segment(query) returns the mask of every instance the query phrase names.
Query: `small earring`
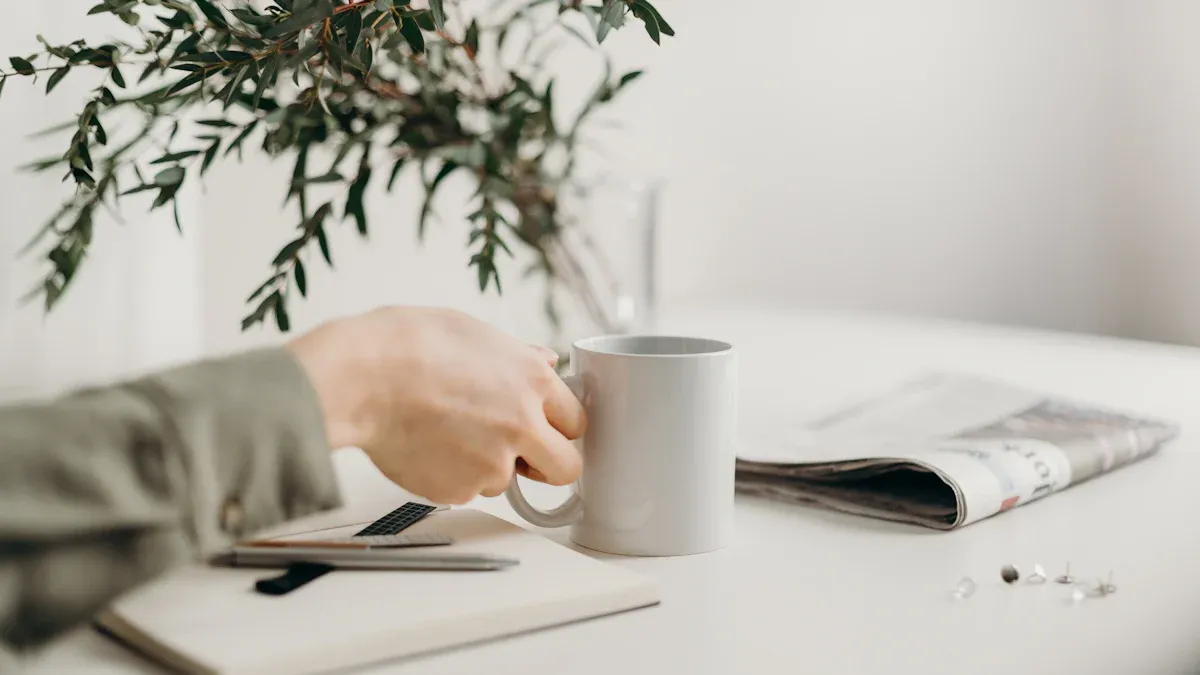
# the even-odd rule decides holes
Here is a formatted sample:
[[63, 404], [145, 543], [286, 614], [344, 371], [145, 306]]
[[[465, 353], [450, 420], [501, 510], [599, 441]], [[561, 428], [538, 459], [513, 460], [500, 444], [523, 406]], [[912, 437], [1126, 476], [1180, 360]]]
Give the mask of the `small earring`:
[[1047, 580], [1047, 576], [1043, 567], [1039, 564], [1035, 564], [1033, 567], [1033, 571], [1027, 579], [1027, 583], [1034, 584], [1042, 584]]
[[1095, 589], [1091, 589], [1084, 582], [1078, 582], [1073, 584], [1072, 585], [1072, 593], [1071, 598], [1073, 602], [1077, 603], [1081, 602], [1090, 596], [1095, 595], [1096, 593]]
[[1107, 581], [1100, 582], [1098, 586], [1104, 596], [1117, 592], [1117, 587], [1112, 582], [1113, 572], [1110, 570]]
[[1068, 562], [1066, 566], [1066, 570], [1064, 574], [1056, 578], [1056, 583], [1067, 585], [1072, 584], [1076, 581], [1075, 577], [1070, 574], [1070, 563]]

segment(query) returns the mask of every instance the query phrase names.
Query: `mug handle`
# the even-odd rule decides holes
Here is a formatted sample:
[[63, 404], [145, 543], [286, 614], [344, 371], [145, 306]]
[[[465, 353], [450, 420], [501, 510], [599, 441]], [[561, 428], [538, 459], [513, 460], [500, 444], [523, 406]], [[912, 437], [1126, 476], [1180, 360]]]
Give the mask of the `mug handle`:
[[[512, 480], [505, 493], [507, 500], [516, 513], [523, 519], [537, 527], [554, 528], [570, 525], [580, 518], [583, 512], [583, 502], [577, 491], [573, 491], [570, 497], [561, 505], [549, 511], [542, 511], [532, 506], [522, 493], [518, 481], [520, 475], [514, 474]], [[577, 375], [564, 375], [560, 376], [579, 400], [583, 402], [584, 396], [582, 379]]]

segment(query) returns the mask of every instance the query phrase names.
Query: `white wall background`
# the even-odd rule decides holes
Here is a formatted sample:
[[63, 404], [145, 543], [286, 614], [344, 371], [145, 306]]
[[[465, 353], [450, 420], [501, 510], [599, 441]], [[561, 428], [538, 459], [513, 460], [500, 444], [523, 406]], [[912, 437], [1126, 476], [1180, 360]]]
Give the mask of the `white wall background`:
[[[125, 226], [110, 221], [96, 226], [94, 255], [54, 311], [46, 316], [37, 302], [23, 306], [18, 300], [42, 279], [48, 266], [35, 254], [18, 256], [19, 251], [69, 194], [71, 183], [59, 183], [60, 173], [33, 174], [15, 170], [18, 165], [64, 152], [70, 136], [30, 139], [29, 134], [75, 117], [97, 84], [80, 71], [67, 76], [49, 98], [44, 95], [45, 78], [36, 83], [14, 77], [6, 84], [0, 106], [0, 157], [3, 164], [0, 183], [0, 401], [50, 394], [82, 383], [103, 381], [192, 358], [202, 350], [200, 252], [196, 239], [178, 236], [167, 213], [148, 215], [132, 208], [125, 213]], [[61, 3], [4, 2], [5, 21], [0, 22], [0, 51], [7, 72], [9, 55], [26, 55], [38, 51], [36, 36], [39, 32], [52, 42], [105, 36], [103, 22], [85, 19], [89, 2], [74, 0]], [[195, 195], [188, 195], [184, 214], [197, 213]]]
[[[901, 4], [883, 0], [658, 0], [679, 35], [657, 48], [637, 29], [615, 34], [609, 47], [623, 66], [646, 66], [650, 72], [620, 105], [623, 132], [603, 134], [605, 153], [614, 164], [664, 177], [661, 288], [666, 301], [710, 297], [752, 297], [802, 307], [880, 309], [1200, 343], [1200, 312], [1191, 309], [1200, 287], [1199, 199], [1192, 185], [1200, 167], [1200, 7], [1185, 0], [915, 0]], [[292, 310], [296, 329], [385, 302], [458, 306], [534, 341], [546, 336], [538, 286], [517, 281], [518, 263], [506, 269], [506, 296], [480, 296], [467, 263], [466, 234], [452, 191], [442, 201], [446, 216], [420, 248], [415, 241], [416, 188], [412, 183], [389, 199], [378, 193], [368, 202], [374, 228], [369, 243], [358, 239], [349, 223], [334, 229], [335, 275], [315, 259], [310, 266], [310, 297]], [[180, 260], [197, 260], [196, 351], [221, 352], [279, 339], [273, 328], [241, 334], [242, 300], [268, 274], [268, 264], [294, 226], [294, 213], [279, 210], [288, 168], [247, 155], [247, 163], [212, 172], [195, 214], [200, 237]], [[111, 347], [93, 358], [120, 361], [119, 346], [147, 333], [146, 327], [105, 333], [97, 316], [119, 306], [153, 324], [160, 305], [116, 293], [87, 302], [80, 292], [59, 321], [79, 321]], [[146, 260], [114, 237], [84, 289], [97, 294], [104, 263], [117, 275], [140, 275], [132, 287], [161, 277], [128, 269]], [[19, 351], [0, 371], [38, 379], [23, 351], [46, 336], [29, 316], [7, 338]], [[583, 52], [562, 51], [560, 69], [578, 74], [558, 91], [568, 101], [591, 85], [596, 72]], [[11, 85], [0, 105], [0, 121], [37, 112], [39, 98], [14, 111]], [[47, 188], [15, 177], [3, 186], [5, 200]], [[6, 46], [29, 31], [15, 19], [0, 34]], [[14, 221], [23, 232], [34, 225], [27, 214]], [[165, 222], [150, 228], [178, 240]], [[66, 341], [39, 350], [59, 355]], [[5, 157], [16, 140], [6, 133]]]
[[1119, 5], [1119, 20], [1123, 42], [1118, 63], [1124, 87], [1122, 153], [1116, 160], [1124, 179], [1122, 195], [1127, 207], [1119, 237], [1113, 242], [1118, 252], [1114, 265], [1124, 280], [1121, 296], [1113, 300], [1121, 307], [1124, 332], [1138, 337], [1200, 344], [1200, 197], [1200, 39], [1200, 4], [1183, 0], [1130, 0]]
[[[1085, 330], [1111, 330], [1120, 325], [1111, 260], [1121, 210], [1120, 167], [1113, 161], [1120, 136], [1116, 3], [1091, 0], [1018, 1], [924, 0], [919, 2], [742, 0], [735, 8], [714, 0], [661, 1], [680, 36], [657, 49], [636, 29], [615, 36], [611, 49], [622, 62], [651, 70], [621, 106], [628, 128], [607, 145], [614, 162], [659, 174], [669, 182], [663, 208], [662, 290], [667, 300], [695, 296], [754, 296], [793, 304], [921, 312]], [[535, 338], [542, 331], [535, 288], [515, 288], [504, 301], [479, 297], [465, 268], [464, 226], [448, 221], [421, 252], [414, 249], [413, 195], [373, 204], [388, 224], [367, 248], [347, 236], [341, 259], [350, 261], [334, 280], [320, 279], [300, 323], [379, 302], [423, 302], [461, 306]], [[254, 164], [213, 184], [206, 230], [206, 279], [215, 280], [206, 307], [206, 344], [219, 350], [246, 343], [236, 330], [237, 303], [282, 241], [275, 188], [265, 200], [245, 186], [265, 171]], [[583, 54], [563, 52], [563, 70], [579, 70], [568, 97], [590, 84], [594, 73]]]

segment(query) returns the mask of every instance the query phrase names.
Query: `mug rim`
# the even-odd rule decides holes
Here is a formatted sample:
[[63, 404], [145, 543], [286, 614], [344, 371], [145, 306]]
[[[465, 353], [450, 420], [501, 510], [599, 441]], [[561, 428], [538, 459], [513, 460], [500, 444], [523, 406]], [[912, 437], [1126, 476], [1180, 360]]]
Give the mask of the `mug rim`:
[[[573, 349], [593, 355], [626, 358], [650, 359], [709, 358], [732, 354], [735, 349], [731, 343], [723, 340], [686, 335], [639, 333], [637, 334], [606, 334], [577, 339], [572, 345]], [[608, 351], [594, 348], [594, 343], [602, 341], [621, 342], [646, 339], [657, 340], [678, 340], [693, 343], [705, 343], [715, 348], [703, 351], [680, 353], [640, 353], [624, 351]]]

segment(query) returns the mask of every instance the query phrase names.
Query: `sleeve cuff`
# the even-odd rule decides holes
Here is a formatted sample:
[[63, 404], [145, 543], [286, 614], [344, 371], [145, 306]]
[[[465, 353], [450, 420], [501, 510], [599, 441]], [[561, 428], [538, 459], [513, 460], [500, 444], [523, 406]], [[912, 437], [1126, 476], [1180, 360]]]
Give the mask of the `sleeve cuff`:
[[185, 522], [200, 553], [209, 553], [235, 540], [284, 521], [343, 505], [319, 400], [306, 374], [288, 351], [276, 346], [176, 368], [133, 383], [159, 408], [169, 437], [180, 445], [190, 500], [183, 505]]

